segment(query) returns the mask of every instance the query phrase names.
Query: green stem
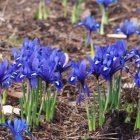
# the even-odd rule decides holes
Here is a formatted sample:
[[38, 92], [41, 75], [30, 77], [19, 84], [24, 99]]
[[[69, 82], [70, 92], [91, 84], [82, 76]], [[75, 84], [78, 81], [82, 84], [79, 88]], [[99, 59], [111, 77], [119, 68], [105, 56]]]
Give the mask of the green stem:
[[94, 58], [95, 54], [95, 51], [92, 39], [91, 40], [90, 46], [91, 48], [91, 58]]
[[71, 19], [71, 21], [73, 24], [77, 22], [79, 17], [81, 13], [81, 5], [83, 1], [78, 0], [76, 1], [75, 2], [75, 3], [73, 7]]
[[121, 81], [122, 71], [121, 69], [120, 74], [116, 79], [115, 76], [112, 76], [113, 80], [112, 78], [113, 82], [112, 89], [113, 87], [112, 91], [112, 95], [110, 99], [110, 104], [111, 102], [110, 108], [111, 110], [114, 106], [115, 109], [119, 109], [120, 103], [120, 97], [121, 85]]
[[46, 20], [48, 18], [49, 14], [48, 7], [46, 8], [45, 0], [41, 0], [39, 4], [39, 6], [37, 12], [35, 14], [35, 19], [40, 20]]
[[40, 117], [43, 107], [45, 98], [45, 95], [44, 97], [43, 95], [42, 100], [38, 114], [37, 121], [36, 120], [37, 127], [39, 125]]
[[53, 95], [52, 97], [51, 92], [51, 91], [52, 90], [48, 89], [47, 94], [47, 98], [45, 100], [46, 116], [46, 121], [50, 122], [53, 118], [54, 116], [56, 102], [57, 94], [57, 90]]
[[88, 103], [87, 99], [85, 99], [86, 111], [88, 121], [88, 125], [89, 131], [93, 131], [92, 122], [91, 122], [89, 109]]
[[105, 119], [103, 107], [103, 101], [102, 101], [100, 89], [99, 80], [97, 80], [97, 87], [98, 95], [99, 109], [99, 126], [102, 127]]
[[76, 8], [78, 8], [74, 5], [73, 7], [71, 19], [72, 24], [76, 23], [77, 21], [76, 12]]
[[52, 120], [54, 116], [55, 108], [57, 95], [57, 91], [56, 91], [53, 97], [53, 100], [51, 105], [50, 118]]
[[100, 7], [102, 14], [101, 26], [100, 30], [100, 34], [103, 35], [104, 35], [104, 25], [108, 25], [108, 9], [105, 8], [104, 5], [101, 4]]
[[3, 96], [2, 101], [3, 106], [5, 104], [6, 104], [7, 99], [7, 95], [9, 95], [5, 92], [1, 95]]
[[112, 84], [112, 76], [111, 78], [108, 82], [108, 90], [105, 104], [104, 112], [106, 112], [108, 107], [109, 102], [111, 101], [112, 95], [112, 87], [113, 89]]
[[3, 109], [2, 100], [2, 96], [0, 92], [0, 124], [5, 122], [5, 118]]
[[67, 15], [67, 0], [63, 0], [64, 12], [64, 16], [66, 19]]
[[140, 129], [140, 91], [139, 93], [139, 97], [138, 104], [137, 115], [135, 124], [134, 129], [134, 130], [139, 129]]
[[117, 92], [118, 97], [117, 104], [116, 108], [119, 109], [120, 104], [120, 100], [121, 90], [121, 79], [122, 75], [122, 71], [121, 69], [119, 79], [119, 81], [118, 85], [119, 83], [118, 87], [119, 85], [118, 90], [118, 94]]
[[43, 92], [42, 88], [43, 89], [42, 79], [40, 78], [38, 78], [38, 86], [37, 91], [38, 89], [37, 93], [38, 91], [38, 96], [39, 102], [42, 98]]
[[49, 87], [48, 90], [46, 86], [44, 91], [46, 92], [44, 93], [48, 93], [44, 95], [45, 97], [45, 109], [46, 117], [46, 121], [50, 122], [51, 121], [50, 117], [51, 107], [51, 90]]
[[32, 105], [32, 93], [29, 94], [29, 99], [27, 103], [29, 105], [25, 107], [27, 107], [27, 123], [30, 124], [31, 124], [31, 119], [32, 115], [31, 117]]
[[95, 113], [96, 115], [95, 106], [95, 98], [94, 101], [91, 112], [89, 111], [88, 100], [86, 94], [87, 93], [84, 93], [85, 97], [85, 101], [86, 113], [88, 121], [88, 125], [89, 131], [93, 131], [94, 130], [95, 132], [96, 126], [96, 116]]
[[21, 99], [20, 97], [20, 104], [21, 114], [21, 118], [24, 119], [24, 114], [28, 113], [26, 111], [26, 100], [25, 89], [24, 82], [22, 82], [22, 88], [21, 88], [23, 96], [22, 97]]

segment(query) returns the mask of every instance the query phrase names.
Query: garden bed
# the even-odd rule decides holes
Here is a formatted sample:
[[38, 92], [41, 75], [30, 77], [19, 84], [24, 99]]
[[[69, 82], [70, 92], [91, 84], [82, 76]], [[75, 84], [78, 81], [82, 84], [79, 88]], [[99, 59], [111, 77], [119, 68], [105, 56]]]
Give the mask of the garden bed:
[[[6, 0], [4, 1], [0, 0], [0, 13], [4, 14], [0, 14], [0, 53], [10, 61], [13, 61], [11, 50], [13, 48], [20, 48], [23, 41], [25, 37], [29, 37], [31, 39], [37, 38], [41, 40], [45, 45], [51, 45], [55, 48], [59, 48], [63, 51], [67, 52], [70, 60], [81, 60], [86, 59], [90, 54], [90, 47], [84, 47], [84, 39], [88, 32], [84, 29], [82, 27], [78, 27], [70, 22], [70, 14], [72, 10], [72, 4], [71, 0], [68, 4], [68, 18], [63, 18], [63, 6], [61, 1], [53, 0], [49, 5], [49, 10], [50, 14], [48, 19], [40, 21], [34, 19], [34, 14], [38, 8], [39, 0]], [[106, 121], [102, 128], [97, 128], [96, 131], [88, 132], [88, 126], [86, 116], [85, 104], [77, 105], [78, 90], [76, 86], [71, 86], [67, 81], [70, 70], [63, 74], [63, 88], [57, 97], [57, 101], [55, 114], [52, 122], [45, 122], [42, 114], [40, 119], [41, 121], [39, 127], [31, 131], [36, 140], [51, 140], [49, 139], [55, 140], [64, 139], [68, 140], [85, 139], [103, 139], [107, 140], [112, 139], [121, 139], [126, 140], [135, 138], [138, 140], [140, 136], [140, 131], [133, 131], [136, 118], [136, 109], [131, 115], [131, 121], [125, 124], [126, 112], [123, 108], [124, 104], [124, 101], [128, 101], [130, 103], [134, 103], [138, 102], [138, 91], [135, 85], [132, 89], [133, 80], [131, 77], [131, 75], [124, 72], [122, 78], [121, 106], [119, 110], [114, 110], [106, 114]], [[115, 43], [118, 39], [114, 37], [108, 37], [108, 34], [114, 34], [115, 29], [119, 27], [120, 23], [124, 22], [125, 19], [130, 19], [137, 22], [139, 25], [140, 21], [140, 15], [136, 12], [140, 7], [140, 1], [138, 0], [133, 1], [129, 0], [123, 0], [118, 2], [118, 4], [110, 7], [110, 24], [106, 28], [106, 34], [102, 36], [97, 33], [93, 34], [93, 40], [94, 44], [102, 46]], [[83, 9], [81, 13], [81, 17], [84, 18], [91, 13], [95, 16], [96, 20], [100, 22], [101, 20], [101, 15], [100, 10], [95, 0], [86, 0], [82, 5]], [[7, 104], [15, 107], [19, 107], [19, 101], [17, 97], [13, 97], [12, 94], [16, 93], [21, 92], [20, 85], [20, 83], [9, 89], [9, 96], [7, 102]], [[128, 41], [128, 49], [130, 50], [136, 46], [140, 46], [140, 36], [135, 35], [126, 40]], [[6, 128], [0, 127], [0, 139], [3, 140], [7, 139], [11, 140], [12, 136]], [[87, 79], [91, 92], [92, 90], [97, 97], [95, 79], [90, 77]], [[102, 78], [100, 81], [102, 87], [105, 82]], [[24, 139], [30, 139], [30, 136], [25, 136]], [[131, 85], [124, 86], [125, 83], [129, 83]], [[97, 102], [96, 107], [99, 106]], [[15, 115], [15, 117], [19, 115]]]

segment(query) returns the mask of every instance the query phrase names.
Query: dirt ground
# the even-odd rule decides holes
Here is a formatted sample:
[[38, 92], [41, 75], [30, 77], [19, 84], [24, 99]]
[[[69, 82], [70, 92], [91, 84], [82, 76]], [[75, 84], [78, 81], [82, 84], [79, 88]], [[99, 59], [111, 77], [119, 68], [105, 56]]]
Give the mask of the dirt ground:
[[[84, 42], [87, 32], [84, 28], [71, 24], [70, 19], [72, 8], [72, 0], [69, 0], [68, 9], [68, 17], [66, 20], [63, 16], [63, 6], [61, 0], [53, 0], [48, 6], [50, 14], [49, 18], [47, 20], [41, 21], [34, 20], [34, 15], [39, 3], [39, 0], [0, 0], [0, 51], [7, 59], [12, 60], [11, 49], [15, 47], [20, 49], [21, 44], [25, 37], [33, 38], [38, 37], [45, 45], [50, 44], [54, 47], [62, 49], [64, 51], [68, 52], [70, 59], [75, 60], [79, 60], [86, 59], [90, 53], [90, 48], [84, 46]], [[71, 86], [66, 82], [69, 72], [64, 74], [64, 87], [62, 92], [58, 97], [55, 116], [54, 121], [50, 123], [41, 123], [39, 128], [32, 132], [36, 140], [77, 140], [84, 139], [88, 138], [94, 140], [98, 139], [113, 140], [121, 139], [125, 140], [134, 139], [139, 139], [140, 135], [139, 131], [133, 132], [133, 130], [136, 114], [132, 114], [132, 120], [129, 124], [125, 123], [124, 124], [125, 114], [124, 110], [115, 111], [105, 115], [107, 119], [105, 124], [103, 128], [97, 128], [96, 132], [89, 133], [88, 129], [84, 104], [79, 105], [81, 106], [76, 105], [76, 101], [78, 93], [76, 88]], [[106, 33], [103, 37], [97, 33], [93, 34], [93, 40], [95, 45], [104, 45], [114, 43], [118, 38], [111, 38], [106, 35], [112, 34], [117, 27], [126, 19], [130, 19], [137, 22], [140, 26], [140, 14], [137, 14], [136, 10], [140, 9], [140, 0], [119, 0], [118, 5], [113, 5], [109, 7], [110, 13], [110, 25], [106, 27]], [[94, 15], [96, 19], [100, 22], [101, 18], [101, 13], [99, 7], [96, 3], [96, 0], [86, 0], [82, 5], [81, 17], [87, 17], [90, 13]], [[132, 102], [135, 102], [137, 95], [137, 90], [129, 88], [123, 88], [122, 91], [122, 102], [126, 99]], [[132, 48], [136, 46], [140, 46], [140, 37], [135, 35], [128, 39], [128, 49]], [[8, 130], [4, 128], [0, 128], [0, 140], [12, 139]], [[18, 107], [18, 99], [13, 97], [9, 97], [8, 104], [11, 104]], [[92, 90], [95, 90], [96, 85], [93, 78], [89, 78], [88, 81], [89, 85]], [[123, 82], [127, 82], [131, 83], [130, 76], [125, 73], [123, 77]], [[25, 139], [30, 139], [29, 137], [25, 137]]]

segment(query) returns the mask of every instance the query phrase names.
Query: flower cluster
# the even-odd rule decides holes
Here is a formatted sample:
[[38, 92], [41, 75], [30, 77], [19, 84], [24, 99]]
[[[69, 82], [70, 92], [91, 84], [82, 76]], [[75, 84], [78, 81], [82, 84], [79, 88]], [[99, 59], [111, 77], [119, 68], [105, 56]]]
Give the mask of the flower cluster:
[[[48, 120], [52, 120], [54, 111], [52, 111], [52, 114], [48, 113], [52, 107], [55, 109], [56, 96], [62, 87], [62, 73], [70, 67], [71, 67], [71, 73], [68, 79], [70, 84], [75, 85], [78, 83], [79, 89], [78, 104], [80, 104], [86, 97], [90, 96], [90, 90], [86, 81], [88, 76], [94, 75], [98, 81], [101, 75], [108, 83], [113, 80], [112, 78], [115, 73], [119, 71], [121, 72], [126, 65], [127, 61], [135, 57], [135, 63], [138, 67], [140, 63], [140, 54], [138, 48], [135, 48], [129, 51], [128, 50], [126, 41], [122, 40], [118, 40], [115, 44], [104, 46], [106, 47], [95, 46], [96, 52], [94, 58], [88, 58], [88, 61], [85, 60], [81, 61], [68, 63], [68, 59], [67, 55], [58, 49], [53, 48], [50, 46], [43, 46], [41, 42], [40, 43], [38, 39], [30, 40], [26, 38], [20, 50], [14, 49], [13, 48], [14, 64], [8, 64], [7, 60], [3, 60], [0, 64], [1, 71], [0, 72], [0, 84], [1, 88], [3, 88], [11, 86], [12, 81], [19, 82], [28, 81], [30, 85], [32, 91], [35, 91], [36, 88], [36, 92], [32, 92], [32, 96], [36, 96], [38, 94], [38, 90], [43, 87], [48, 88], [47, 94], [45, 96], [42, 100], [36, 99], [29, 104], [33, 98], [28, 99], [24, 101], [28, 104], [22, 104], [29, 108], [34, 107], [32, 104], [35, 100], [36, 107], [40, 104], [40, 114], [36, 111], [35, 116], [30, 118], [27, 122], [30, 124], [35, 123], [29, 121], [33, 118], [39, 117], [41, 113], [42, 109], [46, 110], [46, 112], [50, 115], [46, 117]], [[3, 124], [3, 126], [9, 127], [16, 139], [22, 139], [21, 134], [27, 127], [26, 121], [22, 120], [16, 119], [13, 126], [9, 120], [7, 124]], [[120, 92], [120, 88], [118, 85], [117, 88], [110, 88], [110, 94], [105, 102], [105, 107], [101, 109], [105, 111], [108, 109], [110, 102], [113, 107], [117, 104], [117, 108], [119, 105]], [[47, 100], [50, 92], [49, 84], [53, 84], [57, 90], [53, 97], [54, 101], [52, 103], [52, 97]], [[135, 82], [138, 87], [140, 87], [140, 71], [139, 69], [135, 77]], [[113, 94], [118, 97], [115, 104], [112, 95], [114, 91], [119, 91]], [[38, 82], [41, 78], [44, 84], [39, 88], [37, 88], [39, 84]], [[94, 31], [95, 27], [91, 25], [87, 26], [91, 32]], [[32, 108], [25, 114], [31, 116], [32, 112]], [[44, 91], [40, 94], [43, 95]], [[46, 106], [43, 108], [43, 104]], [[29, 115], [27, 113], [30, 111]], [[37, 125], [39, 121], [35, 124]], [[36, 104], [37, 100], [38, 104]], [[100, 101], [101, 104], [101, 98]]]
[[94, 59], [89, 58], [90, 65], [91, 71], [92, 74], [96, 76], [97, 80], [100, 75], [102, 75], [106, 80], [110, 80], [110, 79], [114, 73], [115, 74], [118, 71], [122, 69], [125, 65], [125, 62], [132, 58], [133, 56], [132, 54], [131, 58], [129, 54], [128, 56], [127, 46], [126, 42], [122, 40], [118, 40], [114, 45], [102, 47], [96, 46], [96, 54], [94, 58]]
[[20, 82], [26, 79], [28, 79], [32, 88], [36, 88], [37, 86], [37, 81], [39, 77], [46, 82], [46, 86], [47, 86], [51, 83], [52, 83], [58, 88], [56, 89], [61, 89], [62, 87], [61, 77], [61, 73], [67, 69], [70, 65], [69, 63], [67, 66], [66, 61], [67, 58], [66, 55], [58, 49], [54, 49], [49, 46], [44, 46], [36, 39], [35, 39], [32, 41], [26, 38], [21, 49], [20, 50], [14, 49], [13, 48], [13, 53], [15, 62], [12, 66], [11, 75], [11, 79], [15, 81], [16, 82]]
[[[89, 96], [90, 91], [85, 81], [86, 81], [86, 78], [91, 74], [93, 74], [96, 78], [98, 80], [100, 75], [102, 75], [102, 76], [105, 80], [110, 81], [112, 77], [116, 72], [120, 71], [124, 68], [126, 67], [126, 62], [137, 56], [138, 57], [138, 52], [136, 48], [131, 50], [132, 51], [128, 51], [126, 41], [122, 40], [118, 40], [117, 42], [112, 45], [108, 45], [104, 47], [96, 46], [95, 45], [96, 52], [95, 57], [92, 59], [90, 56], [88, 59], [90, 65], [89, 66], [91, 67], [87, 67], [87, 63], [85, 60], [77, 63], [73, 62], [71, 68], [72, 66], [71, 74], [69, 78], [69, 83], [73, 84], [75, 85], [77, 81], [80, 83], [80, 87], [79, 94], [78, 103], [79, 103], [87, 96]], [[140, 59], [136, 58], [138, 59], [136, 61], [140, 60]]]

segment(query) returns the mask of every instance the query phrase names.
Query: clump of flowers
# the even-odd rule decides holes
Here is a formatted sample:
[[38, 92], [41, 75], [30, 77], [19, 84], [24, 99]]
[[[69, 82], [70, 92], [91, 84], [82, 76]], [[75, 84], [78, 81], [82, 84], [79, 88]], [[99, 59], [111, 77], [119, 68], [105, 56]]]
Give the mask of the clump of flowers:
[[118, 1], [116, 0], [96, 0], [97, 4], [99, 4], [101, 10], [102, 16], [101, 24], [100, 33], [102, 35], [104, 35], [104, 26], [109, 24], [108, 18], [109, 14], [108, 8], [109, 6], [110, 5]]
[[[113, 109], [119, 109], [120, 99], [121, 84], [122, 70], [128, 68], [126, 63], [133, 58], [135, 58], [137, 53], [137, 49], [133, 49], [130, 51], [128, 51], [126, 41], [122, 40], [118, 40], [117, 42], [112, 45], [108, 45], [104, 47], [96, 46], [96, 53], [94, 58], [89, 58], [90, 69], [90, 73], [94, 75], [97, 80], [98, 101], [99, 105], [99, 125], [101, 128], [105, 120], [105, 113]], [[101, 75], [106, 81], [107, 83], [107, 90], [104, 90], [104, 96], [101, 95], [100, 84], [100, 83], [99, 79]], [[138, 57], [137, 60], [138, 62]]]
[[[122, 73], [123, 69], [128, 72], [130, 70], [127, 66], [127, 62], [133, 58], [136, 58], [135, 64], [136, 62], [138, 65], [140, 59], [138, 50], [136, 48], [129, 51], [128, 52], [127, 46], [127, 42], [123, 40], [118, 40], [117, 42], [111, 45], [108, 45], [104, 47], [96, 46], [95, 45], [96, 53], [94, 57], [94, 58], [89, 57], [88, 59], [89, 63], [89, 67], [88, 68], [87, 61], [76, 62], [78, 63], [73, 62], [71, 68], [72, 66], [71, 74], [69, 78], [69, 83], [73, 84], [74, 85], [78, 82], [80, 87], [79, 90], [78, 103], [79, 105], [81, 101], [85, 100], [86, 109], [88, 121], [89, 131], [95, 130], [96, 128], [96, 115], [95, 106], [94, 102], [91, 111], [89, 109], [87, 98], [88, 97], [90, 96], [89, 91], [90, 91], [87, 84], [85, 82], [87, 77], [91, 75], [91, 74], [94, 75], [97, 81], [98, 100], [99, 106], [98, 104], [99, 120], [99, 126], [102, 127], [105, 121], [105, 114], [109, 111], [113, 109], [119, 109], [120, 104], [120, 100], [121, 94], [120, 95], [121, 89], [121, 83]], [[101, 75], [104, 80], [108, 83], [104, 85], [108, 86], [102, 91], [104, 91], [103, 96], [102, 96], [100, 84], [100, 79]]]
[[128, 39], [131, 35], [136, 34], [140, 35], [140, 30], [139, 32], [138, 24], [130, 21], [131, 20], [124, 20], [126, 21], [122, 24], [120, 26], [117, 30], [116, 28], [116, 33], [117, 33], [121, 32], [127, 36]]
[[[23, 119], [25, 115], [26, 117], [27, 123], [31, 124], [31, 126], [36, 127], [38, 126], [41, 113], [45, 111], [46, 120], [50, 122], [53, 118], [55, 109], [56, 98], [61, 89], [63, 85], [61, 80], [62, 76], [62, 73], [70, 67], [70, 64], [67, 64], [67, 58], [65, 54], [61, 51], [58, 49], [54, 49], [50, 46], [44, 46], [37, 40], [39, 39], [29, 40], [27, 37], [23, 43], [23, 47], [19, 50], [13, 49], [13, 53], [15, 61], [11, 69], [11, 79], [15, 82], [22, 82], [22, 85], [23, 97], [20, 101], [21, 107], [21, 115]], [[51, 85], [55, 85], [54, 86], [53, 90], [51, 90]]]
[[[125, 64], [125, 58], [127, 53], [127, 49], [126, 42], [121, 40], [110, 46], [107, 49], [107, 50], [105, 59], [103, 60], [102, 75], [108, 82], [108, 91], [109, 91], [105, 105], [104, 111], [105, 109], [105, 112], [108, 106], [109, 102], [110, 102], [112, 107], [113, 105], [116, 109], [117, 108], [119, 107], [120, 97], [120, 92], [122, 69], [124, 68]], [[116, 87], [113, 87], [113, 84], [115, 84], [113, 78], [115, 78], [115, 76], [114, 74], [119, 71], [120, 75], [116, 77], [117, 81], [116, 82]], [[114, 91], [116, 92], [113, 92]]]

